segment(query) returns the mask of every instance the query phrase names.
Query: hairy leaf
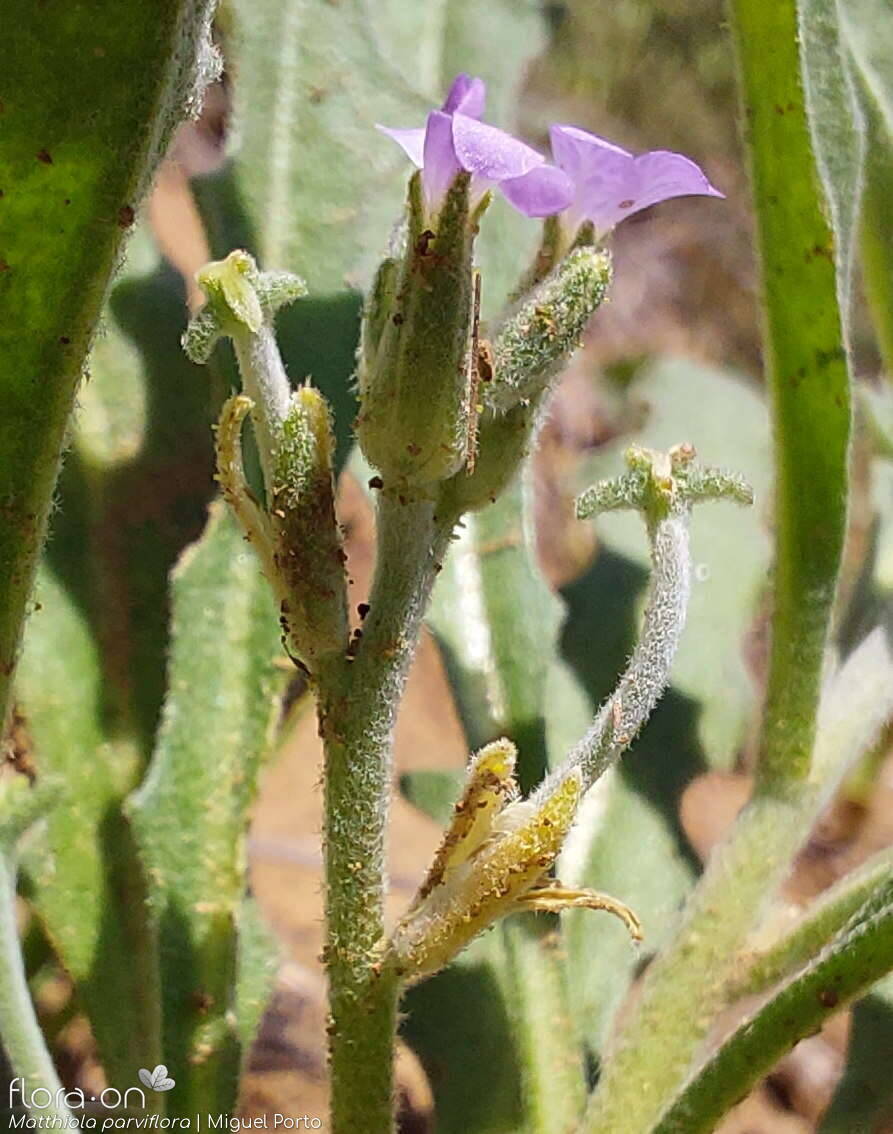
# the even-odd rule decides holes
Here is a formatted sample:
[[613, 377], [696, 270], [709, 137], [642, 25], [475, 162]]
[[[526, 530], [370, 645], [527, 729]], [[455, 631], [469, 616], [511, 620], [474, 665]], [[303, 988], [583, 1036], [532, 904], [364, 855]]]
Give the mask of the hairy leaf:
[[78, 988], [111, 1081], [130, 1084], [139, 1068], [160, 1056], [160, 1008], [153, 932], [145, 912], [145, 886], [129, 826], [120, 812], [125, 795], [138, 781], [141, 765], [136, 747], [125, 737], [106, 733], [103, 673], [96, 644], [82, 611], [49, 570], [43, 569], [38, 580], [35, 610], [29, 621], [16, 684], [26, 743], [38, 777], [58, 777], [58, 797], [44, 822], [33, 829], [24, 845], [23, 862], [27, 891], [50, 941]]
[[234, 1104], [239, 1062], [239, 1026], [233, 1014], [239, 945], [239, 918], [245, 890], [245, 835], [261, 762], [270, 742], [278, 679], [274, 662], [279, 652], [279, 631], [269, 587], [231, 514], [215, 503], [203, 538], [187, 550], [173, 575], [173, 625], [169, 685], [156, 751], [146, 779], [128, 806], [150, 882], [150, 901], [161, 939], [164, 1013], [164, 1051], [175, 1077], [189, 1078], [169, 1104], [182, 1114], [196, 1113], [196, 1106], [228, 1112]]

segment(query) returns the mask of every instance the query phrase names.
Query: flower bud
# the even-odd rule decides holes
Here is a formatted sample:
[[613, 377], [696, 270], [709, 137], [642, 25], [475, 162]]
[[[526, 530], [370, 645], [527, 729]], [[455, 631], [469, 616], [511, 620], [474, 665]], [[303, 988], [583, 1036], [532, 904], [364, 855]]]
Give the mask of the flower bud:
[[450, 477], [464, 462], [467, 444], [470, 387], [469, 352], [473, 302], [472, 247], [481, 205], [472, 213], [469, 209], [469, 174], [457, 174], [436, 217], [426, 216], [418, 173], [410, 181], [407, 245], [397, 278], [387, 261], [380, 271], [366, 315], [359, 380], [361, 405], [356, 432], [365, 457], [381, 472], [385, 480], [399, 487], [422, 487]]
[[610, 258], [603, 252], [587, 247], [573, 250], [502, 326], [487, 353], [486, 366], [478, 359], [478, 405], [477, 450], [474, 462], [454, 475], [443, 488], [443, 499], [448, 506], [460, 512], [478, 510], [497, 498], [511, 481], [530, 449], [551, 384], [578, 343], [588, 320], [604, 299], [611, 277]]
[[289, 644], [313, 673], [320, 657], [346, 649], [348, 638], [347, 600], [340, 533], [336, 520], [332, 455], [334, 446], [328, 405], [318, 390], [306, 385], [292, 395], [290, 408], [283, 422], [274, 474], [269, 513], [273, 548], [273, 560], [278, 578], [283, 626]]

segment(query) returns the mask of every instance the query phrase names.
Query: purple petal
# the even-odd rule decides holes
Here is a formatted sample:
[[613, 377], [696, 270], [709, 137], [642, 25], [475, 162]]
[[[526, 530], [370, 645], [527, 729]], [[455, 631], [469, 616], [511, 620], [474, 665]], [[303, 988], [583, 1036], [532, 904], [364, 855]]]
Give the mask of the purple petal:
[[666, 151], [652, 151], [634, 159], [640, 190], [634, 211], [671, 198], [690, 195], [705, 195], [723, 198], [723, 194], [713, 186], [697, 164], [682, 154]]
[[390, 128], [376, 124], [376, 129], [396, 142], [404, 151], [416, 167], [421, 168], [423, 164], [424, 145], [426, 132], [425, 128]]
[[550, 137], [552, 152], [556, 163], [574, 180], [583, 179], [594, 163], [604, 156], [610, 155], [632, 157], [627, 151], [602, 138], [576, 127], [567, 125], [553, 125], [550, 129]]
[[724, 196], [710, 184], [696, 163], [680, 154], [664, 151], [654, 151], [635, 158], [626, 151], [601, 138], [575, 127], [557, 125], [550, 132], [554, 156], [558, 163], [573, 179], [576, 189], [574, 203], [568, 215], [569, 224], [575, 225], [584, 219], [591, 220], [599, 232], [606, 232], [626, 217], [659, 202], [673, 197], [689, 195]]
[[461, 73], [454, 79], [441, 110], [449, 114], [458, 112], [478, 120], [483, 114], [486, 96], [486, 85], [482, 79]]
[[426, 131], [424, 131], [423, 166], [422, 180], [426, 198], [429, 208], [437, 208], [461, 168], [454, 150], [452, 128], [453, 116], [441, 111], [434, 111], [428, 114]]
[[519, 177], [505, 180], [500, 183], [499, 188], [512, 206], [528, 217], [546, 217], [565, 210], [574, 201], [574, 184], [564, 172], [554, 166], [545, 163]]
[[452, 115], [452, 132], [455, 154], [463, 169], [481, 178], [497, 183], [509, 179], [521, 177], [546, 161], [540, 153], [504, 132], [460, 113]]

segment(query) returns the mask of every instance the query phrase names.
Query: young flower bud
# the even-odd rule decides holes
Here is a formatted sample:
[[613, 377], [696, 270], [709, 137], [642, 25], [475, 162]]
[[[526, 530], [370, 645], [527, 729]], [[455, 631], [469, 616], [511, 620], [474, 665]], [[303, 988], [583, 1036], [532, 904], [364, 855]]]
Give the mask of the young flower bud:
[[382, 473], [386, 483], [396, 482], [397, 486], [422, 487], [447, 478], [465, 461], [469, 408], [469, 348], [473, 300], [472, 246], [482, 205], [472, 214], [469, 209], [469, 174], [460, 172], [454, 179], [435, 218], [426, 213], [419, 173], [410, 181], [408, 239], [395, 290], [387, 267], [380, 273], [366, 319], [360, 377], [361, 406], [356, 432], [365, 457]]
[[589, 247], [574, 250], [504, 323], [491, 347], [487, 343], [486, 358], [478, 358], [477, 406], [472, 409], [479, 412], [476, 460], [453, 477], [443, 488], [443, 497], [450, 507], [460, 512], [480, 509], [495, 499], [513, 478], [530, 448], [551, 383], [579, 341], [588, 320], [604, 298], [611, 278], [610, 258], [605, 253]]
[[287, 641], [313, 673], [321, 657], [345, 650], [348, 640], [347, 598], [343, 563], [344, 555], [335, 513], [335, 494], [332, 459], [334, 445], [328, 404], [318, 390], [306, 385], [292, 395], [290, 408], [283, 422], [272, 486], [269, 517], [273, 544], [273, 559], [279, 582], [282, 621]]
[[238, 362], [244, 390], [253, 403], [252, 419], [255, 427], [268, 496], [279, 431], [289, 407], [290, 386], [275, 340], [273, 321], [279, 308], [306, 294], [306, 286], [299, 277], [283, 272], [261, 272], [252, 257], [246, 251], [236, 250], [223, 260], [209, 263], [197, 273], [197, 280], [207, 297], [207, 303], [191, 321], [182, 339], [184, 349], [193, 362], [206, 363], [218, 338], [231, 337]]
[[505, 412], [520, 402], [535, 398], [547, 388], [571, 352], [577, 347], [588, 320], [604, 299], [611, 279], [611, 260], [606, 253], [591, 247], [581, 247], [571, 252], [502, 326], [493, 344], [493, 378], [482, 390], [482, 404], [497, 412]]

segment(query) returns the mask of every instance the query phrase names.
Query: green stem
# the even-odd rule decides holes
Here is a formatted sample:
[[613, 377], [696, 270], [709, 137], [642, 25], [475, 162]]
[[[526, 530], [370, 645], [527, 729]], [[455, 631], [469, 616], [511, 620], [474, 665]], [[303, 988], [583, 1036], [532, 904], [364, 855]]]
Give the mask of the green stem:
[[329, 982], [331, 1021], [329, 1028], [333, 1134], [388, 1134], [393, 1128], [392, 1065], [398, 991], [397, 977], [376, 967], [376, 949], [384, 934], [383, 906], [386, 871], [385, 840], [392, 776], [392, 740], [396, 714], [434, 580], [445, 553], [456, 517], [438, 517], [433, 502], [423, 499], [403, 502], [381, 495], [378, 512], [379, 547], [369, 613], [355, 661], [338, 658], [322, 666], [319, 676], [319, 722], [326, 753], [325, 818], [327, 942], [325, 951]]
[[776, 541], [772, 643], [758, 770], [758, 790], [781, 792], [805, 780], [809, 771], [823, 661], [846, 524], [850, 389], [837, 300], [833, 237], [820, 191], [800, 80], [796, 0], [731, 0], [734, 35], [737, 44], [745, 137], [749, 148], [764, 296], [764, 335], [767, 385], [773, 413], [776, 463], [775, 517]]
[[784, 1053], [801, 1039], [816, 1032], [828, 1016], [865, 991], [893, 968], [893, 882], [889, 879], [868, 909], [859, 912], [807, 970], [783, 987], [750, 1018], [741, 1023], [679, 1095], [654, 1129], [654, 1134], [708, 1134], [733, 1104], [764, 1076]]
[[258, 451], [264, 478], [268, 504], [272, 502], [272, 493], [277, 482], [275, 472], [275, 457], [280, 445], [282, 426], [290, 407], [291, 390], [276, 340], [274, 328], [266, 323], [255, 333], [246, 331], [233, 334], [232, 339], [237, 358], [244, 391], [254, 402], [255, 409], [252, 415], [252, 422], [257, 433]]
[[[15, 1085], [19, 1086], [24, 1100], [30, 1099], [38, 1088], [48, 1091], [52, 1097], [50, 1105], [34, 1112], [51, 1120], [61, 1129], [75, 1127], [73, 1116], [62, 1100], [64, 1092], [44, 1040], [29, 992], [19, 939], [16, 915], [16, 874], [13, 851], [5, 845], [0, 852], [0, 991], [0, 1035]], [[10, 1100], [14, 1101], [10, 1086]]]
[[[0, 461], [4, 476], [0, 546], [0, 723], [5, 719], [24, 615], [45, 533], [70, 413], [108, 284], [119, 258], [122, 239], [148, 186], [151, 173], [185, 107], [197, 75], [196, 57], [210, 18], [211, 0], [163, 0], [144, 8], [103, 0], [81, 7], [54, 0], [38, 11], [28, 0], [14, 0], [8, 8], [7, 60], [0, 81], [0, 102], [4, 106], [3, 203], [5, 229], [2, 269], [3, 318], [0, 322]], [[27, 91], [40, 91], [40, 97], [24, 97]]]

